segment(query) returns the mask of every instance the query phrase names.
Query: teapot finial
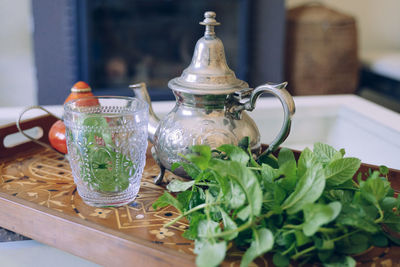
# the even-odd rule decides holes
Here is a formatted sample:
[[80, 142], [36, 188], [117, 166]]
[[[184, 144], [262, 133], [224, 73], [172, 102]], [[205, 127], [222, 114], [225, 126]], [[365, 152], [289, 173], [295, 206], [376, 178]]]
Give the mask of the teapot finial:
[[175, 91], [183, 92], [196, 95], [203, 95], [207, 94], [218, 95], [229, 94], [250, 87], [247, 83], [241, 80], [237, 79], [235, 73], [231, 70], [227, 64], [224, 49], [223, 43], [216, 35], [214, 31], [214, 27], [221, 24], [216, 21], [216, 13], [212, 11], [208, 11], [204, 13], [204, 20], [200, 24], [205, 26], [205, 34], [197, 42], [194, 51], [191, 63], [183, 72], [181, 76], [173, 79], [168, 82], [168, 87]]
[[204, 13], [204, 15], [205, 19], [201, 22], [198, 24], [204, 25], [206, 26], [205, 35], [203, 36], [208, 37], [214, 37], [215, 35], [214, 26], [216, 26], [220, 25], [220, 23], [216, 21], [216, 13], [212, 11], [208, 11]]

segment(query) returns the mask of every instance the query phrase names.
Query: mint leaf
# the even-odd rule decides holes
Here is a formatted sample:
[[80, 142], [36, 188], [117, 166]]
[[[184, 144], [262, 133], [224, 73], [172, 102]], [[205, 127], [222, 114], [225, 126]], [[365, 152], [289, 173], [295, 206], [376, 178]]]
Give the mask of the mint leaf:
[[253, 154], [250, 145], [250, 138], [247, 136], [243, 138], [239, 141], [238, 147], [245, 151], [249, 156], [249, 166], [254, 167], [259, 167], [259, 164], [257, 163], [253, 157]]
[[195, 246], [194, 253], [199, 254], [196, 258], [196, 266], [216, 266], [224, 259], [226, 251], [226, 243], [225, 241], [217, 243], [215, 239], [214, 240], [214, 235], [220, 233], [221, 229], [219, 223], [218, 223], [207, 218], [208, 219], [199, 221], [197, 229], [198, 235], [195, 242]]
[[290, 149], [286, 148], [282, 148], [279, 152], [278, 157], [278, 165], [281, 166], [286, 163], [290, 162], [291, 165], [295, 165], [296, 167], [296, 161], [294, 155], [294, 154]]
[[303, 150], [298, 160], [297, 167], [298, 165], [297, 173], [298, 177], [302, 177], [309, 168], [313, 168], [313, 166], [316, 166], [319, 162], [317, 158], [315, 157], [313, 152], [308, 148], [307, 148]]
[[224, 241], [216, 243], [206, 242], [205, 241], [201, 248], [198, 252], [198, 256], [196, 258], [196, 265], [199, 267], [211, 267], [219, 265], [223, 260], [225, 257], [226, 252], [227, 248], [227, 245], [225, 241]]
[[384, 212], [385, 218], [384, 216], [384, 221], [387, 222], [390, 218], [395, 220], [395, 222], [400, 222], [400, 218], [399, 215], [394, 213], [393, 211], [398, 211], [400, 206], [400, 199], [393, 197], [385, 197], [385, 198], [381, 200], [380, 205], [382, 209]]
[[259, 164], [265, 164], [269, 165], [274, 168], [277, 169], [279, 168], [278, 160], [277, 159], [274, 155], [270, 154], [262, 154], [257, 160]]
[[342, 158], [331, 161], [324, 170], [324, 174], [326, 178], [327, 185], [333, 186], [341, 184], [347, 181], [347, 180], [351, 180], [354, 175], [359, 168], [361, 163], [360, 159], [354, 158]]
[[[228, 189], [226, 193], [225, 194], [224, 199], [227, 203], [227, 206], [231, 208], [232, 209], [236, 209], [240, 207], [244, 204], [246, 200], [246, 196], [240, 185], [235, 181], [233, 180], [228, 180]], [[227, 179], [222, 178], [225, 180]]]
[[195, 181], [194, 180], [190, 181], [186, 181], [186, 182], [176, 179], [174, 180], [173, 180], [167, 185], [167, 189], [171, 192], [181, 192], [186, 190], [190, 188], [194, 185]]
[[237, 218], [241, 219], [242, 221], [246, 221], [249, 217], [251, 214], [251, 206], [249, 205], [247, 206], [246, 206], [240, 210], [237, 214]]
[[311, 203], [304, 205], [303, 209], [304, 215], [304, 219], [305, 221], [303, 225], [303, 231], [306, 236], [311, 236], [315, 234], [321, 226], [330, 222], [336, 218], [340, 212], [342, 207], [341, 203], [336, 201], [337, 202], [332, 202], [328, 204], [319, 204]]
[[202, 213], [198, 212], [195, 212], [191, 214], [190, 218], [190, 222], [189, 227], [182, 235], [183, 237], [191, 240], [195, 240], [198, 236], [198, 226], [199, 222], [206, 219], [206, 215]]
[[[237, 229], [237, 225], [236, 224], [228, 214], [221, 208], [219, 210], [221, 214], [224, 227], [224, 231], [232, 230], [236, 230]], [[226, 236], [225, 237], [226, 240], [231, 240], [237, 237], [238, 235], [238, 231], [236, 231], [231, 234]]]
[[220, 233], [221, 231], [219, 223], [216, 222], [211, 220], [203, 220], [198, 223], [198, 235], [200, 239], [213, 237], [216, 233]]
[[185, 155], [184, 158], [193, 163], [199, 168], [203, 170], [207, 169], [209, 161], [211, 158], [211, 149], [209, 146], [203, 145], [195, 145], [197, 146], [193, 146], [190, 148], [193, 153]]
[[261, 211], [262, 200], [263, 196], [258, 180], [253, 172], [246, 167], [241, 164], [237, 162], [231, 161], [225, 161], [218, 159], [211, 159], [209, 168], [217, 172], [222, 176], [231, 179], [237, 183], [241, 188], [246, 196], [248, 202], [251, 207], [251, 215], [255, 216], [259, 215]]
[[191, 202], [196, 198], [193, 196], [196, 192], [194, 191], [184, 191], [177, 194], [176, 199], [179, 203], [181, 203], [183, 211], [184, 211], [188, 210], [190, 206], [190, 202]]
[[374, 174], [365, 181], [360, 184], [360, 188], [361, 196], [366, 200], [373, 204], [376, 204], [384, 198], [389, 191], [390, 187], [390, 183], [385, 179], [377, 176], [377, 172], [376, 171], [374, 176]]
[[362, 230], [369, 233], [375, 233], [379, 231], [380, 230], [380, 226], [374, 223], [374, 221], [369, 218], [362, 207], [358, 205], [354, 204], [350, 204], [352, 205], [347, 205], [342, 207], [342, 211], [339, 215], [336, 220], [336, 223], [340, 225], [351, 226]]
[[277, 171], [278, 177], [279, 175], [279, 179], [278, 183], [281, 184], [279, 185], [288, 191], [293, 191], [295, 187], [297, 182], [296, 167], [296, 163], [294, 162], [285, 162], [285, 163], [281, 165]]
[[344, 254], [355, 254], [360, 253], [368, 249], [371, 245], [369, 241], [369, 235], [368, 235], [364, 233], [356, 233], [351, 235], [345, 240], [343, 239], [337, 242], [337, 251]]
[[163, 195], [156, 200], [152, 205], [153, 209], [156, 210], [159, 208], [165, 207], [169, 205], [170, 205], [181, 211], [183, 210], [182, 204], [169, 193], [165, 191]]
[[371, 236], [372, 245], [375, 246], [380, 247], [384, 247], [388, 246], [389, 242], [388, 239], [385, 235], [381, 233], [378, 233]]
[[97, 115], [95, 114], [91, 114], [84, 118], [83, 123], [81, 123], [85, 126], [97, 127], [101, 127], [108, 128], [108, 124], [106, 119], [101, 114]]
[[316, 238], [315, 239], [315, 246], [316, 246], [318, 250], [330, 250], [334, 249], [335, 245], [334, 246], [334, 241], [330, 239]]
[[120, 192], [129, 187], [129, 179], [135, 174], [135, 169], [132, 161], [126, 156], [121, 153], [115, 152], [113, 148], [107, 145], [108, 146], [100, 146], [86, 147], [89, 160], [89, 171], [85, 168], [81, 168], [81, 176], [83, 181], [87, 182], [92, 189], [103, 192]]
[[333, 201], [339, 201], [344, 205], [350, 204], [353, 201], [354, 197], [354, 191], [350, 190], [334, 189], [326, 189], [323, 194], [323, 196], [326, 200]]
[[273, 260], [273, 264], [278, 267], [282, 267], [289, 266], [290, 262], [290, 258], [286, 255], [282, 255], [282, 254], [278, 252], [274, 254], [272, 260]]
[[242, 267], [246, 267], [256, 258], [261, 255], [262, 255], [272, 249], [274, 243], [274, 239], [273, 235], [271, 231], [265, 228], [258, 229], [260, 230], [253, 229], [253, 239], [249, 248], [245, 253], [243, 256], [240, 266]]
[[382, 175], [387, 175], [389, 172], [389, 170], [386, 166], [382, 165], [380, 167], [379, 165], [379, 170]]
[[316, 165], [314, 162], [314, 165], [310, 165], [304, 174], [299, 180], [296, 186], [295, 191], [291, 193], [287, 199], [282, 203], [281, 207], [283, 210], [287, 209], [288, 214], [292, 214], [302, 209], [305, 204], [314, 202], [320, 197], [322, 193], [325, 186], [325, 178], [322, 169], [322, 165], [318, 163]]
[[184, 162], [174, 162], [171, 167], [171, 171], [175, 171], [177, 168], [182, 167], [186, 173], [186, 174], [190, 176], [191, 178], [195, 179], [197, 178], [201, 171], [196, 165], [190, 163]]
[[273, 183], [273, 191], [274, 201], [277, 206], [280, 206], [285, 199], [286, 197], [286, 192], [280, 185], [275, 183], [274, 185]]
[[249, 160], [249, 156], [244, 150], [239, 147], [230, 144], [226, 144], [217, 148], [217, 150], [221, 151], [226, 153], [230, 160], [245, 164], [247, 164]]
[[356, 262], [352, 257], [348, 256], [343, 256], [336, 258], [335, 261], [328, 262], [324, 262], [324, 266], [327, 267], [354, 267], [356, 266]]
[[296, 230], [294, 233], [296, 241], [296, 245], [299, 247], [300, 247], [311, 242], [312, 241], [310, 237], [306, 236], [303, 232], [304, 231]]
[[297, 182], [297, 166], [296, 161], [294, 155], [292, 151], [286, 148], [282, 148], [279, 153], [278, 158], [278, 160], [279, 168], [277, 172], [278, 176], [282, 176], [281, 177], [279, 181], [280, 186], [287, 190], [287, 191], [291, 191], [294, 189]]
[[113, 157], [110, 150], [104, 147], [96, 147], [89, 151], [89, 167], [92, 172], [84, 173], [82, 179], [87, 182], [91, 185], [93, 189], [102, 191], [111, 192], [115, 191], [114, 185], [115, 183], [113, 177], [113, 168], [114, 162]]
[[89, 126], [93, 127], [93, 131], [91, 132], [86, 132], [85, 135], [88, 139], [88, 143], [92, 143], [94, 144], [96, 143], [95, 136], [101, 137], [104, 140], [105, 144], [112, 145], [113, 145], [113, 143], [111, 133], [108, 129], [109, 127], [106, 119], [101, 115], [91, 114], [90, 116], [85, 118], [82, 124], [85, 126]]
[[313, 151], [315, 155], [321, 163], [326, 164], [334, 160], [336, 160], [342, 158], [342, 153], [333, 148], [333, 147], [326, 144], [318, 143], [316, 143], [315, 142]]
[[264, 186], [265, 188], [268, 184], [269, 185], [279, 176], [278, 174], [278, 170], [277, 170], [266, 164], [262, 164], [261, 167], [261, 174], [262, 182], [261, 182]]
[[[296, 240], [295, 241], [295, 236], [291, 233], [294, 231], [290, 230], [281, 230], [276, 233], [274, 243], [275, 245], [285, 247], [290, 247]], [[290, 231], [289, 233], [287, 232]]]

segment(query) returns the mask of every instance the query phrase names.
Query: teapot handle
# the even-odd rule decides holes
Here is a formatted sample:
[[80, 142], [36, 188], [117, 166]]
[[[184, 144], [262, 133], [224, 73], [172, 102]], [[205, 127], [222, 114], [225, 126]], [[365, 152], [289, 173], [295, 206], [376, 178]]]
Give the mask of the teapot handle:
[[251, 93], [249, 101], [245, 105], [246, 110], [250, 111], [254, 110], [257, 100], [261, 94], [265, 93], [269, 93], [277, 97], [280, 101], [284, 110], [284, 119], [283, 124], [276, 138], [272, 141], [267, 149], [263, 154], [268, 154], [276, 150], [281, 143], [286, 140], [290, 132], [291, 124], [291, 119], [295, 112], [295, 104], [293, 98], [285, 88], [287, 86], [287, 82], [279, 84], [266, 84], [256, 87]]

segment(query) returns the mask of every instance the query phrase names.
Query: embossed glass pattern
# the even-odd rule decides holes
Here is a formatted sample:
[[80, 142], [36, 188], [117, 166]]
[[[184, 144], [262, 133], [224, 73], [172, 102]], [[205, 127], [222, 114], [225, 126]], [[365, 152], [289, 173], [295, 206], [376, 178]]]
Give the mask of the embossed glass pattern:
[[64, 121], [66, 129], [68, 156], [78, 193], [87, 205], [98, 206], [121, 206], [133, 201], [138, 193], [146, 158], [148, 113], [148, 105], [139, 99], [127, 97], [87, 97], [68, 102], [64, 106]]

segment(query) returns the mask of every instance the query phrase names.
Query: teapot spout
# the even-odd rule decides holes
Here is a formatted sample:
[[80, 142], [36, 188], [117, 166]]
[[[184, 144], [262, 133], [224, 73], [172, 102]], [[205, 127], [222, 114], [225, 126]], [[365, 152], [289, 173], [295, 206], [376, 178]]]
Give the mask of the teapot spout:
[[154, 137], [160, 120], [154, 112], [153, 108], [152, 107], [151, 100], [147, 90], [146, 85], [145, 83], [140, 83], [136, 84], [133, 84], [129, 86], [133, 91], [136, 97], [147, 103], [148, 103], [149, 109], [149, 113], [148, 134], [148, 138], [150, 142], [154, 143]]

